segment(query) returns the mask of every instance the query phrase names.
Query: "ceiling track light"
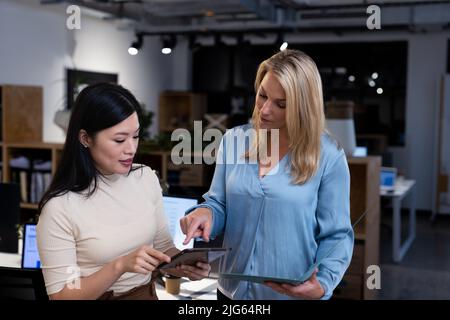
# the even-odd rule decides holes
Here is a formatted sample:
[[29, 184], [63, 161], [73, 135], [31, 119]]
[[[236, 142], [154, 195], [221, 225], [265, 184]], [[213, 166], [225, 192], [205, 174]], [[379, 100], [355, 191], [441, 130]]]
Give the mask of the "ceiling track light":
[[175, 35], [166, 35], [168, 36], [163, 36], [161, 39], [162, 43], [162, 47], [161, 52], [164, 54], [170, 54], [175, 47], [177, 42], [177, 39]]
[[136, 41], [133, 42], [130, 46], [128, 50], [128, 53], [131, 55], [136, 55], [142, 47], [143, 43], [143, 35], [139, 33], [137, 33], [136, 36]]

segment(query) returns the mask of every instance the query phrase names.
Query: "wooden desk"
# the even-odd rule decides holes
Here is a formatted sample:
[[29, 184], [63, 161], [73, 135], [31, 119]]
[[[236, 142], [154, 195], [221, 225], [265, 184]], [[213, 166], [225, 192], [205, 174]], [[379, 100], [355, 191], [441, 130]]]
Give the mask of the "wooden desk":
[[19, 247], [18, 253], [10, 253], [0, 252], [0, 267], [21, 268], [22, 252], [22, 239], [19, 239], [18, 244], [18, 249]]
[[21, 255], [19, 254], [8, 253], [0, 252], [0, 267], [20, 268], [21, 268]]
[[[159, 299], [162, 300], [216, 300], [217, 279], [205, 279], [198, 281], [191, 281], [181, 278], [181, 284], [180, 293], [176, 295], [171, 294], [166, 292], [165, 288], [159, 284], [156, 285], [156, 291]], [[21, 254], [6, 253], [0, 252], [0, 267], [21, 268]]]

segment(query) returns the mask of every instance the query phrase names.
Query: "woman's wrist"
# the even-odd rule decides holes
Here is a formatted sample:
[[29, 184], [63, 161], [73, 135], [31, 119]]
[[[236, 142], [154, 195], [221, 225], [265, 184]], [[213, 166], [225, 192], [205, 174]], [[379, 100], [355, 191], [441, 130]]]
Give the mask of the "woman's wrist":
[[326, 292], [325, 289], [324, 285], [318, 280], [317, 281], [317, 282], [319, 286], [318, 292], [318, 296], [317, 299], [322, 299], [324, 296]]
[[114, 273], [119, 277], [124, 273], [124, 268], [123, 257], [120, 257], [113, 261], [112, 265]]
[[320, 287], [319, 290], [317, 299], [319, 299], [323, 298], [324, 294], [325, 296], [325, 291], [323, 287], [319, 284]]
[[199, 207], [202, 209], [205, 209], [207, 213], [208, 212], [212, 218], [213, 215], [212, 210], [210, 207], [205, 207], [207, 206], [203, 207]]

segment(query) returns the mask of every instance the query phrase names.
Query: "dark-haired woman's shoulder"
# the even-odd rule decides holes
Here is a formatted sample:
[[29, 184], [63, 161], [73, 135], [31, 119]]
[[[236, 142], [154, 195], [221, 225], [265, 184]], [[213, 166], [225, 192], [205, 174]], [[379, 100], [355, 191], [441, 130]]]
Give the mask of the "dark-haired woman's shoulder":
[[38, 230], [47, 230], [59, 226], [67, 232], [71, 232], [73, 224], [71, 205], [73, 206], [73, 200], [71, 203], [70, 197], [73, 193], [69, 192], [62, 195], [56, 196], [50, 199], [44, 206], [39, 216], [38, 223]]
[[135, 163], [132, 165], [132, 169], [130, 174], [132, 174], [138, 177], [141, 176], [152, 177], [156, 177], [157, 179], [157, 172], [154, 170], [149, 166], [143, 164], [139, 164]]
[[146, 165], [140, 164], [133, 164], [132, 170], [130, 174], [131, 175], [132, 175], [137, 179], [141, 180], [145, 183], [141, 184], [145, 187], [149, 187], [151, 190], [158, 189], [156, 190], [161, 190], [161, 189], [159, 181], [158, 173], [150, 167]]

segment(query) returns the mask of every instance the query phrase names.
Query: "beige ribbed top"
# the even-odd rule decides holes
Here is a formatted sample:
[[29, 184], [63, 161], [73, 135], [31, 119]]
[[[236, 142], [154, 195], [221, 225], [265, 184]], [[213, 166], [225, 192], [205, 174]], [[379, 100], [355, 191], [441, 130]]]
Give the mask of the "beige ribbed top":
[[[111, 175], [104, 179], [99, 179], [98, 189], [88, 200], [83, 195], [71, 192], [59, 197], [52, 198], [45, 206], [41, 214], [37, 228], [37, 237], [40, 259], [48, 295], [56, 293], [63, 289], [66, 284], [75, 284], [74, 280], [77, 276], [86, 277], [96, 272], [105, 264], [136, 249], [142, 245], [147, 244], [163, 252], [174, 246], [168, 230], [167, 221], [164, 213], [161, 189], [156, 175], [148, 166], [131, 172], [129, 176], [118, 174]], [[151, 279], [151, 274], [125, 273], [109, 288], [116, 293], [122, 293], [140, 285], [146, 284]]]

